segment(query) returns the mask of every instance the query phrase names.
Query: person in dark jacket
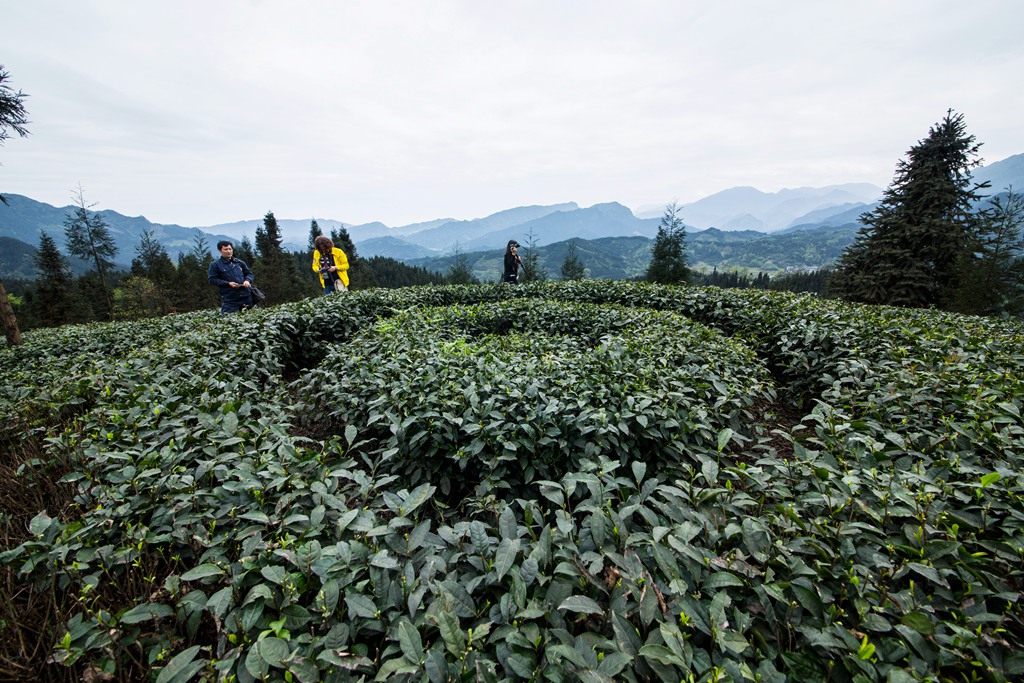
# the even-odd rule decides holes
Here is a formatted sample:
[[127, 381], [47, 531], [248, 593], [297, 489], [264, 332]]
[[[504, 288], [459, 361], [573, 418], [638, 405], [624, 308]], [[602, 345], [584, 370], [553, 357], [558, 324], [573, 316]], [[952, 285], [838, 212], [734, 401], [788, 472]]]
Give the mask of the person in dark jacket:
[[521, 262], [521, 258], [518, 254], [518, 249], [520, 245], [514, 240], [510, 240], [507, 245], [506, 251], [504, 255], [504, 271], [502, 281], [514, 283], [518, 281], [519, 277]]
[[228, 241], [221, 241], [216, 245], [222, 257], [211, 262], [208, 272], [208, 279], [211, 284], [218, 286], [222, 300], [221, 313], [227, 313], [236, 312], [252, 305], [250, 290], [254, 277], [248, 266], [243, 261], [233, 258], [233, 244]]

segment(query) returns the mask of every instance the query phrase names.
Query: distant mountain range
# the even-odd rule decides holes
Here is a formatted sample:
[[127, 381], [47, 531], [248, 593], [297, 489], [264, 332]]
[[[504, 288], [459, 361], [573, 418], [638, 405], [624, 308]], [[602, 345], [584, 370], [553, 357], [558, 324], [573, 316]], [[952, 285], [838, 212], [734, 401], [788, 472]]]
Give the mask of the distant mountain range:
[[[128, 217], [111, 210], [97, 212], [110, 228], [111, 233], [120, 249], [116, 262], [129, 265], [135, 254], [135, 248], [145, 230], [152, 230], [156, 239], [166, 248], [173, 259], [180, 253], [190, 250], [197, 236], [204, 235], [212, 245], [221, 239], [235, 239], [224, 233], [213, 233], [201, 228], [153, 223], [143, 217]], [[44, 231], [56, 240], [59, 245], [64, 249], [64, 219], [75, 211], [75, 206], [56, 207], [16, 194], [3, 194], [10, 205], [0, 204], [0, 236], [15, 239], [35, 247], [39, 244], [40, 234]]]
[[825, 214], [836, 207], [864, 206], [881, 198], [884, 189], [868, 184], [846, 184], [819, 188], [784, 189], [773, 193], [762, 192], [752, 187], [737, 187], [722, 191], [682, 207], [680, 213], [687, 224], [699, 228], [715, 227], [724, 230], [755, 230], [765, 232], [774, 232], [793, 225], [816, 222], [812, 216]]
[[[798, 188], [766, 193], [751, 187], [735, 187], [682, 206], [680, 213], [690, 232], [692, 265], [707, 267], [748, 267], [774, 270], [789, 267], [816, 267], [826, 262], [837, 241], [852, 240], [860, 215], [874, 207], [884, 190], [870, 184], [846, 184], [817, 188]], [[540, 248], [562, 244], [558, 249], [546, 250], [552, 257], [572, 239], [615, 245], [631, 255], [656, 235], [661, 211], [635, 215], [629, 208], [614, 202], [585, 207], [571, 202], [553, 205], [516, 207], [474, 220], [437, 219], [393, 228], [378, 222], [356, 225], [333, 219], [316, 219], [324, 234], [344, 225], [362, 257], [387, 256], [415, 264], [432, 264], [440, 270], [452, 254], [488, 254], [498, 259], [509, 238]], [[75, 207], [56, 207], [14, 194], [5, 194], [11, 205], [0, 208], [0, 252], [0, 272], [11, 277], [32, 277], [27, 255], [38, 245], [41, 230], [47, 232], [64, 247], [64, 219]], [[198, 236], [205, 236], [211, 248], [219, 239], [252, 239], [263, 218], [199, 227], [152, 223], [142, 216], [128, 217], [111, 210], [99, 211], [120, 246], [117, 263], [129, 266], [143, 232], [150, 229], [173, 257], [191, 248]], [[976, 180], [992, 182], [991, 195], [1011, 186], [1024, 189], [1024, 153], [974, 170]], [[277, 218], [286, 248], [297, 252], [307, 249], [311, 219]], [[602, 263], [616, 260], [597, 248], [592, 255]], [[631, 273], [629, 264], [619, 263], [608, 272]], [[478, 260], [480, 273], [493, 271], [483, 255]], [[743, 257], [736, 256], [735, 244], [744, 244]], [[703, 254], [701, 244], [717, 246]], [[785, 245], [786, 253], [776, 252], [776, 245]], [[749, 249], [758, 249], [763, 253], [757, 258]], [[596, 260], [593, 268], [602, 271]]]
[[[764, 272], [771, 274], [799, 270], [814, 270], [834, 262], [855, 237], [860, 225], [852, 224], [845, 226], [822, 226], [812, 229], [771, 234], [755, 231], [724, 231], [712, 228], [687, 234], [687, 251], [691, 267], [705, 272], [716, 268], [721, 271]], [[585, 240], [577, 238], [537, 247], [538, 260], [552, 278], [557, 279], [570, 244], [575, 244], [578, 257], [592, 278], [624, 279], [642, 277], [649, 263], [652, 238], [644, 236], [618, 236]], [[473, 274], [484, 283], [497, 281], [502, 269], [502, 251], [493, 249], [407, 260], [408, 263], [443, 273], [453, 266], [457, 258], [464, 258]]]

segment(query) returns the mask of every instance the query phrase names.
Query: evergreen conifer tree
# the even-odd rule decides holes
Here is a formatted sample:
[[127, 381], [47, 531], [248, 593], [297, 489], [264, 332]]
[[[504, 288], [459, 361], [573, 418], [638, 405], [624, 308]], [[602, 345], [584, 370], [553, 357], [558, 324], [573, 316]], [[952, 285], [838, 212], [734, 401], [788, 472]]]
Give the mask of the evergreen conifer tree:
[[[234, 245], [234, 257], [245, 262], [251, 268], [256, 264], [257, 258], [255, 249], [252, 242], [247, 235], [242, 238], [239, 244]], [[256, 231], [257, 235], [261, 231], [262, 226], [257, 226]]]
[[132, 275], [147, 277], [159, 285], [168, 285], [174, 276], [175, 267], [165, 247], [156, 239], [152, 230], [148, 229], [143, 232], [139, 244], [136, 248], [136, 257], [132, 259], [131, 271]]
[[[0, 64], [0, 144], [10, 137], [8, 130], [12, 130], [22, 137], [28, 136], [26, 112], [23, 101], [26, 95], [20, 91], [16, 92], [6, 84], [10, 74]], [[8, 344], [13, 346], [22, 344], [21, 332], [16, 317], [1, 278], [0, 281], [0, 323], [2, 323]], [[0, 194], [0, 203], [8, 204], [6, 199]]]
[[977, 229], [973, 204], [981, 198], [977, 191], [989, 185], [973, 183], [971, 170], [980, 164], [975, 136], [967, 134], [963, 115], [949, 110], [944, 118], [930, 129], [928, 136], [909, 149], [906, 159], [898, 162], [894, 179], [877, 208], [862, 215], [860, 219], [864, 225], [853, 244], [844, 251], [830, 279], [830, 292], [842, 298], [863, 303], [918, 307], [950, 307], [961, 285], [962, 263], [972, 248], [971, 236]]
[[[6, 85], [9, 75], [2, 65], [0, 65], [0, 146], [11, 136], [8, 130], [12, 130], [21, 137], [28, 136], [28, 131], [26, 127], [28, 122], [23, 100], [27, 96], [22, 92], [13, 90], [10, 86]], [[0, 194], [0, 203], [8, 204], [6, 199]], [[17, 335], [20, 343], [20, 330]], [[11, 314], [13, 323], [13, 311]]]
[[45, 231], [41, 233], [39, 246], [33, 261], [38, 274], [35, 284], [35, 295], [32, 302], [32, 312], [37, 322], [43, 326], [60, 326], [68, 321], [72, 297], [73, 277], [67, 261], [59, 249], [54, 239]]
[[666, 284], [672, 283], [683, 284], [689, 280], [689, 271], [686, 252], [686, 238], [685, 225], [678, 213], [677, 203], [673, 202], [667, 206], [660, 222], [651, 253], [651, 260], [644, 278], [650, 282]]
[[269, 303], [281, 303], [297, 300], [302, 297], [302, 286], [294, 259], [282, 246], [283, 235], [272, 211], [266, 213], [262, 226], [257, 227], [255, 238], [256, 262], [259, 272], [254, 271], [256, 282], [265, 292]]
[[563, 279], [568, 280], [580, 280], [586, 278], [586, 269], [578, 255], [575, 241], [570, 241], [568, 245], [567, 252], [560, 269]]
[[376, 280], [372, 269], [365, 259], [360, 258], [355, 245], [347, 229], [343, 224], [337, 228], [331, 230], [331, 241], [345, 253], [349, 263], [349, 269], [350, 289], [363, 289], [376, 286]]
[[973, 247], [963, 260], [960, 287], [952, 310], [973, 314], [999, 316], [1024, 316], [1024, 196], [1010, 186], [1006, 193], [993, 198], [988, 208], [981, 212], [977, 232], [972, 237]]
[[108, 311], [112, 310], [113, 305], [108, 280], [108, 274], [114, 267], [113, 259], [119, 251], [107, 224], [98, 213], [89, 211], [90, 206], [86, 204], [81, 186], [78, 187], [75, 199], [77, 206], [72, 214], [64, 218], [65, 239], [69, 252], [73, 255], [93, 262], [97, 276], [97, 283]]
[[172, 302], [175, 298], [174, 285], [177, 273], [173, 262], [164, 246], [156, 239], [152, 230], [147, 228], [143, 233], [139, 244], [136, 248], [137, 256], [132, 260], [131, 271], [132, 276], [145, 278], [153, 284], [153, 290], [146, 293], [145, 300], [147, 304], [156, 299], [159, 303], [160, 310], [152, 313], [167, 312], [174, 306]]
[[313, 250], [315, 249], [315, 239], [318, 237], [323, 235], [322, 231], [316, 219], [312, 219], [310, 227], [308, 242], [308, 250], [310, 253], [310, 259]]
[[525, 239], [526, 245], [525, 253], [522, 255], [522, 259], [519, 282], [542, 282], [548, 280], [548, 272], [541, 262], [535, 234], [533, 228], [531, 227]]
[[209, 243], [201, 233], [194, 237], [193, 244], [189, 251], [179, 254], [175, 277], [174, 291], [176, 295], [172, 302], [173, 307], [179, 311], [190, 311], [218, 307], [219, 297], [217, 288], [209, 284], [207, 277], [210, 263], [214, 260]]
[[454, 260], [449, 267], [445, 279], [446, 283], [458, 285], [479, 284], [479, 280], [472, 274], [467, 255], [456, 245], [453, 251]]

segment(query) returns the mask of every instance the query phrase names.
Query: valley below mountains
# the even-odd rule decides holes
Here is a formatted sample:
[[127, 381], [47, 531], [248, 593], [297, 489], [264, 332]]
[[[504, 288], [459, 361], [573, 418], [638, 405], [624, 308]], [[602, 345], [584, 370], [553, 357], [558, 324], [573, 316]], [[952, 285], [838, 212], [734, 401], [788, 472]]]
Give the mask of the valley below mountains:
[[[575, 201], [557, 204], [515, 207], [473, 220], [438, 219], [393, 228], [379, 222], [356, 224], [325, 218], [315, 218], [324, 235], [344, 226], [362, 258], [382, 256], [443, 273], [459, 258], [465, 258], [473, 273], [484, 282], [498, 279], [504, 247], [509, 238], [536, 249], [542, 266], [555, 278], [571, 243], [592, 278], [628, 279], [643, 275], [664, 207], [647, 207], [637, 212], [615, 201], [581, 208]], [[687, 227], [687, 246], [690, 265], [695, 269], [775, 274], [788, 271], [820, 269], [833, 263], [856, 236], [860, 216], [874, 207], [884, 190], [863, 182], [817, 188], [806, 187], [766, 193], [751, 187], [732, 188], [680, 206], [679, 213]], [[55, 207], [21, 195], [4, 193], [10, 205], [0, 205], [0, 271], [6, 279], [34, 279], [32, 256], [44, 230], [66, 253], [63, 222], [74, 206]], [[98, 211], [120, 248], [116, 263], [128, 268], [144, 231], [150, 231], [174, 259], [203, 238], [212, 250], [219, 239], [251, 240], [263, 218], [199, 227], [152, 223], [143, 216], [130, 217], [108, 210]], [[991, 182], [990, 195], [998, 194], [1008, 186], [1024, 187], [1024, 153], [975, 170], [975, 180]], [[285, 248], [297, 252], [307, 250], [311, 219], [276, 218]], [[81, 272], [88, 266], [72, 261], [73, 270]]]

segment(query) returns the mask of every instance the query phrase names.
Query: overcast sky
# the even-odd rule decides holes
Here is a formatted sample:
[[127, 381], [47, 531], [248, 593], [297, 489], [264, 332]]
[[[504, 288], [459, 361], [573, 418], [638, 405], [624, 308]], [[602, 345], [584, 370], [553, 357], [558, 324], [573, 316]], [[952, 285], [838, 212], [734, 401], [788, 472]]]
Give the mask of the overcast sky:
[[1024, 151], [1024, 39], [1024, 2], [1017, 0], [861, 0], [857, 2], [737, 0], [548, 0], [484, 1], [196, 0], [145, 3], [114, 0], [35, 0], [3, 3], [0, 60], [10, 75], [9, 85], [26, 92], [31, 136], [9, 139], [0, 150], [0, 190], [64, 207], [79, 183], [96, 208], [194, 227], [263, 217], [335, 219], [357, 224], [378, 220], [392, 226], [445, 217], [471, 219], [516, 206], [574, 201], [584, 206], [617, 200], [635, 210], [691, 201], [740, 184], [764, 190], [858, 182], [888, 186], [897, 160], [950, 108], [963, 113], [987, 164]]

